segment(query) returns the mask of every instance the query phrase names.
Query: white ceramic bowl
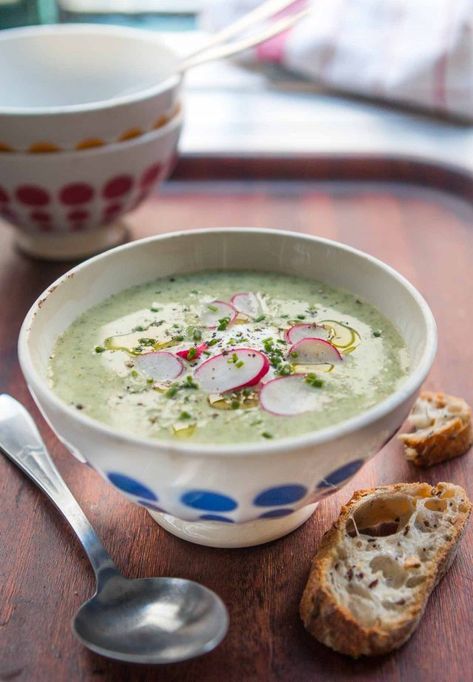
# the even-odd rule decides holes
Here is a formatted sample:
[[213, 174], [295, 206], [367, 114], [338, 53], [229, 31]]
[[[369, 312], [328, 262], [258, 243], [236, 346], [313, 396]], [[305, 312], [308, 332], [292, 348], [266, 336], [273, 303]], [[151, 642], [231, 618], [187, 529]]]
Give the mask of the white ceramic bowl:
[[[336, 242], [280, 231], [238, 228], [201, 230], [155, 237], [122, 246], [81, 264], [55, 282], [32, 307], [24, 322], [19, 339], [19, 358], [26, 381], [40, 409], [60, 439], [82, 461], [86, 460], [133, 501], [145, 506], [160, 525], [180, 537], [202, 544], [221, 547], [249, 546], [275, 539], [295, 529], [311, 515], [318, 500], [344, 484], [399, 428], [431, 366], [436, 350], [436, 326], [428, 305], [412, 285], [391, 268], [372, 257]], [[211, 269], [249, 269], [285, 273], [319, 280], [348, 289], [374, 305], [395, 324], [408, 346], [412, 367], [403, 385], [385, 400], [365, 412], [336, 425], [305, 435], [260, 443], [237, 443], [215, 446], [143, 439], [107, 427], [63, 403], [47, 385], [48, 360], [57, 337], [83, 312], [121, 289], [159, 277]]]
[[178, 141], [182, 126], [182, 114], [178, 114], [166, 126], [129, 141], [89, 150], [54, 154], [0, 154], [0, 216], [16, 226], [17, 241], [21, 249], [34, 256], [49, 259], [77, 258], [103, 250], [123, 241], [125, 229], [118, 219], [138, 205], [151, 191], [155, 182], [163, 180], [169, 173], [175, 160]]
[[123, 27], [80, 24], [69, 24], [13, 29], [0, 32], [0, 149], [18, 151], [69, 150], [127, 139], [159, 127], [174, 109], [179, 98], [181, 77], [176, 75], [179, 58], [152, 32]]

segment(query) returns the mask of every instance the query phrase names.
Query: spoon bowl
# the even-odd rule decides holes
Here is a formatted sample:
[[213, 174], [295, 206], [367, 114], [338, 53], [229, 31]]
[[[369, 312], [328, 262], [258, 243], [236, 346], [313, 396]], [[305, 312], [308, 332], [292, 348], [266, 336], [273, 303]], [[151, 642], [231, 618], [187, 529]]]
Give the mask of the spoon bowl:
[[193, 581], [171, 577], [150, 578], [130, 580], [121, 575], [52, 461], [33, 420], [24, 407], [10, 395], [2, 394], [0, 398], [0, 450], [16, 465], [48, 496], [72, 527], [81, 543], [94, 569], [97, 587], [95, 595], [79, 609], [72, 624], [73, 632], [84, 645], [98, 654], [121, 661], [153, 664], [178, 662], [207, 653], [217, 646], [226, 635], [229, 621], [227, 610], [220, 598], [209, 589]]
[[228, 630], [228, 615], [224, 604], [214, 592], [193, 581], [175, 578], [151, 578], [128, 580], [117, 574], [108, 579], [104, 587], [80, 607], [73, 621], [73, 630], [78, 639], [91, 650], [107, 657], [129, 662], [163, 664], [186, 660], [208, 652], [218, 645]]

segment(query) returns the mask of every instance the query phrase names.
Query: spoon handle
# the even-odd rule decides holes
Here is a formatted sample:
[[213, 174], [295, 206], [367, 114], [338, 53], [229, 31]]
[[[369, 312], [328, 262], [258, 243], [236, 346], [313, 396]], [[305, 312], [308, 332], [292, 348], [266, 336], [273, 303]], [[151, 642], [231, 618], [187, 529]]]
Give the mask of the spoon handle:
[[254, 34], [249, 35], [229, 43], [218, 45], [214, 48], [202, 50], [187, 58], [182, 61], [179, 67], [181, 73], [206, 62], [226, 58], [233, 55], [260, 44], [276, 36], [290, 28], [302, 19], [310, 14], [310, 9], [305, 9], [296, 13], [284, 17], [265, 27]]
[[93, 567], [98, 584], [107, 576], [118, 571], [112, 561], [78, 503], [65, 483], [49, 455], [36, 426], [31, 416], [23, 405], [7, 394], [1, 394], [0, 399], [0, 448], [8, 458], [20, 468], [52, 501], [69, 523], [78, 537]]

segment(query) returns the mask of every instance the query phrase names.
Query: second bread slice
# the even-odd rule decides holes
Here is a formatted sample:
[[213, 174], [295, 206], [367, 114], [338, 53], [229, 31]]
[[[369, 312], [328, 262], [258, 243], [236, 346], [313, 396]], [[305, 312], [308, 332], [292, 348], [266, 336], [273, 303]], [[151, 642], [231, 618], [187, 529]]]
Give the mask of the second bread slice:
[[324, 537], [318, 552], [313, 561], [312, 568], [301, 602], [300, 611], [305, 627], [316, 639], [337, 651], [353, 656], [383, 654], [401, 646], [415, 630], [423, 613], [430, 593], [451, 565], [472, 507], [463, 488], [449, 483], [441, 483], [433, 487], [426, 483], [389, 485], [357, 492], [342, 510], [338, 519]]

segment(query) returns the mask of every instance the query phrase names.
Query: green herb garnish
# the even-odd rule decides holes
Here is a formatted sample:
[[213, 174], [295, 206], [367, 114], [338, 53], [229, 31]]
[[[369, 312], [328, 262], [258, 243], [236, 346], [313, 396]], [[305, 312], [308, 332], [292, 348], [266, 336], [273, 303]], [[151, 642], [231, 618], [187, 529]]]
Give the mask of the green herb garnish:
[[169, 398], [174, 398], [177, 393], [179, 389], [179, 386], [176, 384], [172, 384], [169, 388], [165, 393], [165, 396]]
[[263, 314], [262, 314], [257, 317], [256, 317], [254, 321], [257, 323], [262, 321], [264, 320], [266, 316]]
[[187, 360], [191, 360], [195, 358], [197, 355], [197, 349], [194, 347], [193, 347], [189, 349], [187, 353]]
[[192, 418], [192, 416], [186, 411], [182, 411], [179, 416], [179, 419], [182, 420], [187, 420]]
[[270, 433], [265, 431], [266, 432], [262, 432], [262, 437], [268, 439], [272, 439], [273, 437], [274, 436]]
[[310, 373], [306, 375], [305, 380], [306, 383], [315, 388], [321, 388], [324, 384], [323, 380], [319, 379], [316, 375], [315, 373]]
[[244, 362], [245, 361], [241, 360], [237, 362], [236, 361], [235, 365], [237, 368], [241, 368], [244, 364]]
[[96, 346], [95, 348], [95, 352], [97, 353], [101, 353], [105, 352], [106, 349], [102, 346]]
[[192, 376], [188, 375], [181, 385], [183, 389], [196, 389], [198, 388], [198, 384], [193, 381]]
[[214, 338], [207, 342], [207, 344], [209, 347], [214, 345], [218, 343], [220, 339]]
[[380, 337], [382, 334], [383, 333], [379, 330], [375, 330], [374, 332], [373, 330], [373, 336], [376, 337]]
[[218, 331], [222, 331], [226, 330], [227, 327], [230, 322], [230, 317], [228, 316], [226, 317], [220, 318], [218, 321], [218, 325], [217, 327]]
[[210, 311], [213, 312], [218, 312], [218, 307], [214, 305], [210, 304], [207, 305], [207, 306]]

